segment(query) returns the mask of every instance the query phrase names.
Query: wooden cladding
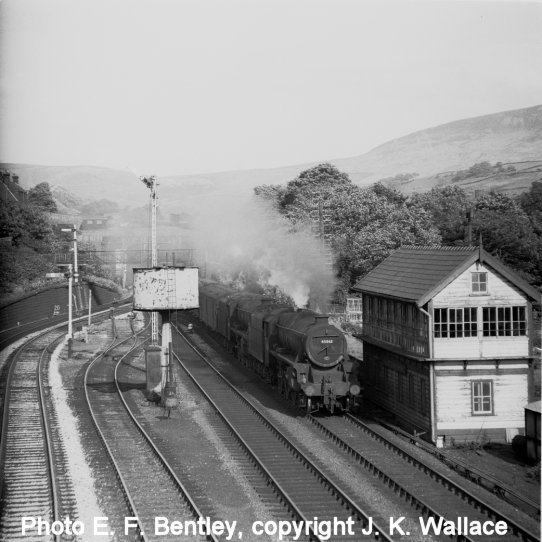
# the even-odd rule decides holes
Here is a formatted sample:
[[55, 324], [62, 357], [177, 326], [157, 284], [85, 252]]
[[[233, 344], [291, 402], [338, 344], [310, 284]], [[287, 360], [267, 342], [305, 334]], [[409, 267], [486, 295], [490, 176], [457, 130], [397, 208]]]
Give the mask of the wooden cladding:
[[428, 330], [427, 318], [414, 304], [366, 294], [363, 298], [363, 313], [364, 317], [363, 328], [363, 333], [381, 342], [389, 344], [416, 355], [429, 356]]

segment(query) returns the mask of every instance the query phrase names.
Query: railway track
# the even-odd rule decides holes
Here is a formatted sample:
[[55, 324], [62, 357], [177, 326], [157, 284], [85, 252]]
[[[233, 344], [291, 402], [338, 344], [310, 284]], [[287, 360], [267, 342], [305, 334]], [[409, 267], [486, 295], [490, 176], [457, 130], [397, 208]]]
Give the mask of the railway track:
[[[482, 525], [489, 520], [494, 524], [499, 521], [505, 522], [508, 531], [506, 535], [483, 535], [482, 540], [507, 540], [540, 541], [534, 520], [529, 527], [522, 519], [513, 519], [509, 514], [502, 512], [497, 503], [489, 504], [478, 496], [479, 491], [473, 494], [466, 489], [462, 483], [449, 479], [436, 465], [436, 470], [421, 460], [413, 457], [392, 442], [386, 443], [384, 438], [367, 427], [367, 432], [358, 425], [363, 423], [353, 417], [348, 416], [343, 419], [339, 417], [322, 418], [308, 417], [309, 423], [316, 426], [321, 425], [321, 432], [336, 443], [347, 461], [355, 460], [384, 483], [386, 487], [390, 487], [407, 502], [411, 504], [414, 510], [413, 516], [420, 516], [431, 517], [438, 523], [439, 518], [456, 523], [459, 517], [464, 517], [471, 521], [480, 521]], [[448, 538], [458, 540], [478, 540], [479, 536], [453, 532]]]
[[[522, 510], [529, 515], [540, 521], [540, 507], [539, 503], [520, 493], [492, 475], [477, 468], [467, 462], [451, 457], [446, 450], [436, 448], [423, 440], [380, 418], [374, 418], [378, 425], [399, 438], [399, 442], [407, 442], [411, 444], [436, 458], [441, 462], [468, 480], [498, 496], [513, 506]], [[375, 431], [374, 426], [371, 430]]]
[[[155, 534], [155, 517], [161, 516], [184, 523], [196, 523], [202, 516], [198, 508], [171, 467], [129, 409], [123, 397], [118, 377], [119, 366], [139, 345], [135, 339], [128, 347], [124, 342], [124, 351], [117, 362], [113, 363], [104, 356], [98, 357], [89, 365], [85, 374], [85, 390], [86, 398], [92, 418], [111, 460], [124, 493], [132, 519], [130, 524], [134, 527], [130, 530], [134, 538], [147, 541], [156, 540], [179, 540], [179, 534]], [[182, 537], [183, 540], [201, 541], [206, 540], [216, 542], [217, 538], [211, 533], [200, 534], [204, 528], [195, 527], [197, 534]], [[159, 525], [159, 533], [164, 533], [163, 528]]]
[[[48, 369], [51, 356], [57, 345], [66, 334], [66, 322], [48, 321], [33, 327], [31, 331], [43, 331], [17, 349], [2, 367], [1, 389], [4, 399], [2, 407], [2, 433], [0, 443], [0, 540], [57, 540], [60, 536], [53, 531], [61, 531], [60, 522], [64, 525], [64, 531], [73, 529], [73, 524], [66, 530], [66, 518], [73, 522], [77, 517], [77, 505], [67, 465], [68, 461], [55, 407], [50, 391]], [[36, 534], [36, 526], [31, 525], [31, 520], [27, 520], [28, 531], [22, 536], [22, 517], [40, 518], [51, 527], [49, 535], [47, 525], [42, 523], [42, 535]], [[95, 321], [107, 318], [110, 313], [109, 309], [94, 314]], [[20, 332], [11, 338], [21, 338], [30, 332], [29, 328], [21, 326]]]
[[[378, 524], [332, 481], [306, 456], [279, 431], [276, 426], [238, 392], [206, 359], [177, 327], [174, 337], [174, 347], [179, 364], [220, 416], [257, 466], [277, 496], [286, 506], [297, 522], [302, 521], [307, 528], [306, 533], [311, 540], [327, 540], [321, 529], [323, 524], [317, 522], [328, 522], [332, 525], [339, 520], [337, 531], [330, 539], [354, 541], [368, 539], [391, 540], [384, 527]], [[284, 521], [291, 524], [291, 516]]]
[[[2, 540], [32, 540], [32, 535], [22, 533], [22, 517], [41, 518], [50, 524], [67, 516], [74, 516], [75, 505], [70, 481], [66, 469], [66, 457], [58, 430], [55, 410], [48, 392], [48, 364], [54, 348], [66, 333], [63, 329], [42, 334], [31, 340], [16, 352], [7, 376], [0, 451], [0, 499], [1, 504], [0, 531]], [[57, 539], [55, 535], [36, 537], [41, 541]]]
[[[392, 487], [424, 515], [451, 521], [466, 517], [469, 521], [492, 522], [504, 522], [507, 526], [506, 540], [519, 540], [527, 542], [536, 542], [540, 540], [538, 536], [471, 493], [449, 478], [413, 456], [405, 449], [390, 441], [353, 416], [347, 414], [342, 417], [317, 418], [313, 416], [307, 417], [310, 422], [331, 439], [361, 465]], [[476, 537], [458, 533], [454, 538], [458, 540], [474, 540]], [[487, 536], [483, 540], [503, 540], [501, 535]], [[394, 455], [383, 453], [383, 447]]]

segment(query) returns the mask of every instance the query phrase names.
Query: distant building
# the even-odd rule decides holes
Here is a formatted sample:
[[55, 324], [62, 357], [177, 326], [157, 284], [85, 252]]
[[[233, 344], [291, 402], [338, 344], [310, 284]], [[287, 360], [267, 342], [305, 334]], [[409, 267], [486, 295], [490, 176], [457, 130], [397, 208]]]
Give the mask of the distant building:
[[529, 401], [529, 378], [533, 344], [532, 304], [540, 304], [541, 294], [498, 260], [480, 248], [401, 247], [355, 285], [354, 290], [363, 293], [364, 388], [366, 397], [395, 415], [401, 425], [435, 443], [474, 441], [509, 441], [524, 428], [524, 407]]
[[17, 201], [19, 202], [26, 201], [27, 197], [27, 191], [22, 188], [19, 184], [19, 177], [8, 170], [0, 170], [0, 198], [2, 202], [10, 202]]
[[79, 235], [79, 242], [84, 243], [91, 243], [98, 249], [106, 246], [108, 238], [109, 217], [93, 217], [91, 218], [84, 218], [81, 223]]
[[48, 221], [55, 226], [62, 228], [72, 227], [75, 225], [78, 229], [80, 228], [81, 220], [80, 212], [75, 210], [70, 213], [47, 213]]

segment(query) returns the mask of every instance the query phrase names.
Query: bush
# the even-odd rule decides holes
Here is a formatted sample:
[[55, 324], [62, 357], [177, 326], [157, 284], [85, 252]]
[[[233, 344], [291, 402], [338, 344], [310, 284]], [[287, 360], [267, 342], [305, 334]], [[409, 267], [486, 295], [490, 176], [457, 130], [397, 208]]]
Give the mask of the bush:
[[44, 256], [27, 247], [10, 247], [8, 250], [2, 253], [0, 268], [0, 295], [4, 295], [16, 292], [24, 292], [32, 290], [41, 285], [49, 283], [44, 274], [55, 271], [55, 266]]

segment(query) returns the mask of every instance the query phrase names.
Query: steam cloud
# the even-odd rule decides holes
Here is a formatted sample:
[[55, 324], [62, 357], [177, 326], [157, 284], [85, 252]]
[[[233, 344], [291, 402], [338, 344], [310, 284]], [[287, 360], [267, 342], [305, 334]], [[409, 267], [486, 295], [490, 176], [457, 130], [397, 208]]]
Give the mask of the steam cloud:
[[298, 307], [308, 307], [322, 310], [328, 303], [335, 287], [335, 278], [332, 270], [326, 262], [320, 242], [306, 232], [290, 232], [286, 220], [275, 212], [266, 203], [253, 198], [245, 202], [235, 198], [227, 199], [221, 196], [220, 200], [207, 201], [200, 209], [194, 224], [195, 232], [194, 237], [195, 247], [205, 258], [208, 276], [212, 273], [228, 280], [243, 284], [255, 279], [261, 287], [275, 287], [292, 298]]

